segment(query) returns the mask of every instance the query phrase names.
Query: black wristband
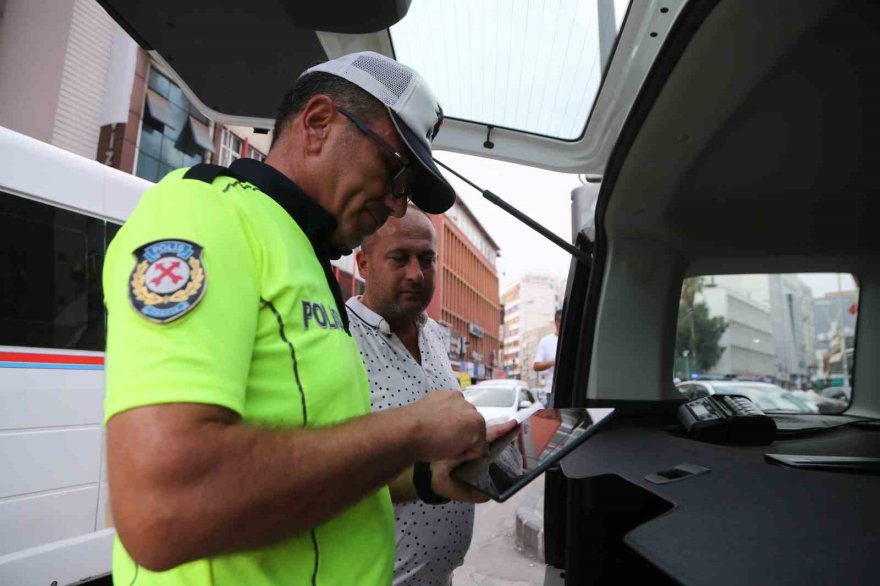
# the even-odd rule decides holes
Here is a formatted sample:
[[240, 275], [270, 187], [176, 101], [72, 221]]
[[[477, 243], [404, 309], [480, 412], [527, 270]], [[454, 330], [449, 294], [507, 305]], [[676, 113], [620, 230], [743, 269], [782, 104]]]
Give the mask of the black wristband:
[[416, 491], [421, 501], [427, 504], [434, 505], [440, 505], [448, 503], [449, 499], [436, 494], [432, 488], [432, 474], [429, 462], [416, 462], [414, 466], [413, 481]]

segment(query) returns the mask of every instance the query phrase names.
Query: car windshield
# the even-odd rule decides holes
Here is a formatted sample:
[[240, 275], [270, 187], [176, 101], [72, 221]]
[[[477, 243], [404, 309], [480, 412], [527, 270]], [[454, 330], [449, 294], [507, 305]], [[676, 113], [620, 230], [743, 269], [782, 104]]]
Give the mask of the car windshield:
[[473, 387], [464, 392], [466, 399], [474, 405], [478, 407], [508, 407], [514, 404], [515, 392], [514, 388], [490, 387]]
[[390, 28], [396, 58], [416, 68], [434, 89], [444, 108], [446, 116], [568, 140], [576, 139], [583, 131], [605, 73], [611, 53], [629, 5], [629, 0], [615, 0], [611, 2], [584, 2], [577, 0], [562, 0], [552, 3], [515, 2], [511, 3], [467, 2], [456, 0], [435, 0], [431, 2], [413, 2], [405, 18]]

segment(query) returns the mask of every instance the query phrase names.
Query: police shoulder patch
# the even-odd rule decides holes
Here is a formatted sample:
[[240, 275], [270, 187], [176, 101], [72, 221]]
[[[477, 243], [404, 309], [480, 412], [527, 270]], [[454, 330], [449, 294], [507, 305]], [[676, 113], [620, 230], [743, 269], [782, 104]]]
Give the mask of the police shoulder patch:
[[195, 307], [203, 297], [206, 287], [206, 273], [201, 259], [203, 250], [200, 245], [186, 240], [159, 240], [144, 245], [134, 251], [135, 264], [129, 283], [129, 295], [133, 308], [146, 319], [159, 323], [168, 323], [184, 315]]

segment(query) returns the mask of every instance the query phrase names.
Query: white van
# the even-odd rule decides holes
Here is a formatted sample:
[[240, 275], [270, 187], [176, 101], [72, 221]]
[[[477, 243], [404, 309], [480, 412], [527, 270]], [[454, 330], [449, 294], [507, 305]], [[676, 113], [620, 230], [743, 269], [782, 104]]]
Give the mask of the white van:
[[104, 455], [103, 413], [105, 316], [101, 288], [101, 270], [107, 245], [150, 182], [0, 127], [0, 275], [0, 463], [0, 584], [68, 584], [110, 574], [113, 532], [109, 511]]

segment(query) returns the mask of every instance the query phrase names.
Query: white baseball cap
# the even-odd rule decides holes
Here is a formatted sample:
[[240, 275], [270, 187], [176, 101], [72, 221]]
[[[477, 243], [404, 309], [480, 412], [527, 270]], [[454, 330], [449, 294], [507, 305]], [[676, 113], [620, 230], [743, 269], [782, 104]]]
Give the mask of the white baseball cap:
[[346, 55], [320, 64], [306, 70], [300, 77], [315, 72], [323, 72], [338, 76], [358, 86], [385, 104], [399, 135], [420, 165], [414, 164], [414, 175], [412, 189], [412, 201], [425, 212], [439, 214], [449, 209], [456, 200], [455, 191], [443, 177], [432, 158], [431, 143], [439, 131], [443, 118], [443, 112], [436, 97], [418, 72], [413, 69], [379, 53], [366, 51]]

